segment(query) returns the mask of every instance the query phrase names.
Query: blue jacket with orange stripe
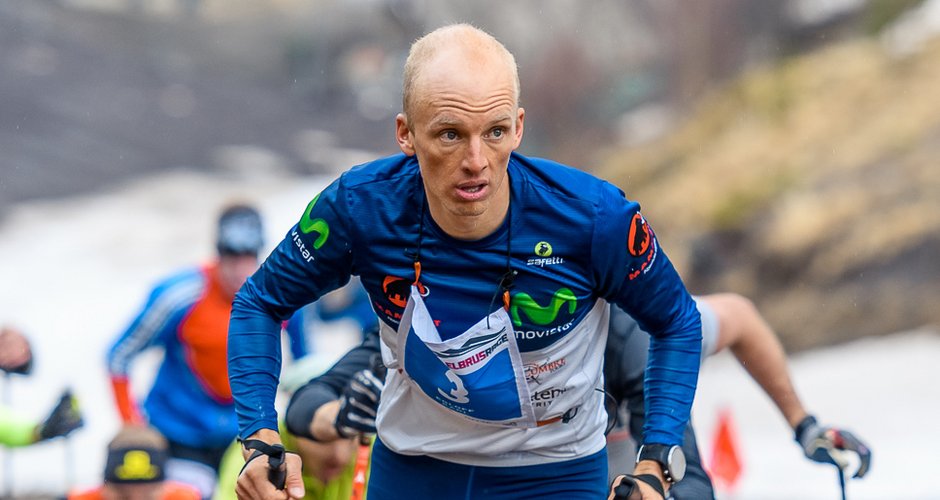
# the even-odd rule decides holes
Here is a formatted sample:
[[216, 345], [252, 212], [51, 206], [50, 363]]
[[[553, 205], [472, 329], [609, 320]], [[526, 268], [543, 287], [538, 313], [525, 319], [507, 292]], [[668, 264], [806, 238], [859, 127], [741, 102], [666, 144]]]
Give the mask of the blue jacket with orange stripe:
[[[228, 378], [226, 353], [229, 318], [232, 298], [222, 291], [217, 275], [217, 263], [201, 267], [186, 269], [160, 282], [152, 291], [144, 307], [126, 330], [112, 345], [107, 356], [108, 370], [115, 387], [115, 395], [120, 413], [124, 422], [132, 422], [140, 419], [129, 392], [127, 379], [131, 362], [141, 351], [158, 346], [164, 349], [164, 358], [144, 404], [147, 421], [172, 441], [195, 448], [227, 447], [237, 434], [236, 417]], [[295, 359], [307, 354], [301, 318], [295, 317], [288, 324], [291, 350]]]

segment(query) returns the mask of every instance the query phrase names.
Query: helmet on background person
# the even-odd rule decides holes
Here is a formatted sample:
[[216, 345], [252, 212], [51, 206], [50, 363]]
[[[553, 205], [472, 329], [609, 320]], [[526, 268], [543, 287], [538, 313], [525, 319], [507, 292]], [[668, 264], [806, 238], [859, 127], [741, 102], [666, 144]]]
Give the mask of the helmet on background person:
[[261, 216], [256, 209], [246, 204], [233, 204], [226, 207], [219, 216], [216, 243], [216, 249], [220, 255], [253, 255], [257, 256], [264, 246], [263, 226]]
[[233, 296], [251, 274], [257, 270], [259, 255], [264, 245], [263, 228], [261, 217], [258, 211], [250, 205], [244, 204], [232, 204], [223, 209], [218, 220], [216, 243], [219, 259], [219, 277], [225, 293]]

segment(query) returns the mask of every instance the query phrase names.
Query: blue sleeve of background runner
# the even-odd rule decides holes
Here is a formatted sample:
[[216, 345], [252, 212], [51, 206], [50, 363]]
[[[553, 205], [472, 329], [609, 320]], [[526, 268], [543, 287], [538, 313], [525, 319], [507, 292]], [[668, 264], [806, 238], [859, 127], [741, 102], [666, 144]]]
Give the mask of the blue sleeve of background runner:
[[608, 301], [621, 306], [651, 335], [649, 356], [644, 383], [646, 413], [644, 443], [682, 444], [684, 427], [688, 421], [697, 383], [701, 346], [701, 319], [694, 302], [645, 219], [640, 213], [638, 204], [624, 199], [622, 193], [606, 182], [599, 201], [597, 225], [594, 234], [593, 259], [601, 292]]
[[307, 344], [307, 340], [305, 334], [305, 309], [301, 308], [295, 312], [293, 316], [288, 320], [285, 330], [288, 336], [292, 359], [296, 360], [301, 358], [312, 352], [310, 348]]
[[141, 352], [153, 346], [166, 344], [167, 339], [175, 335], [177, 327], [196, 299], [201, 296], [205, 288], [205, 283], [201, 273], [196, 269], [188, 269], [165, 280], [154, 287], [142, 309], [127, 328], [108, 350], [107, 359], [109, 375], [127, 376], [131, 362]]
[[239, 423], [239, 436], [246, 438], [260, 429], [278, 430], [277, 415], [274, 404], [281, 364], [280, 339], [280, 324], [298, 309], [348, 282], [351, 270], [351, 241], [345, 207], [346, 203], [340, 181], [336, 181], [311, 201], [301, 218], [257, 271], [237, 293], [233, 305], [229, 329], [228, 354], [229, 377]]

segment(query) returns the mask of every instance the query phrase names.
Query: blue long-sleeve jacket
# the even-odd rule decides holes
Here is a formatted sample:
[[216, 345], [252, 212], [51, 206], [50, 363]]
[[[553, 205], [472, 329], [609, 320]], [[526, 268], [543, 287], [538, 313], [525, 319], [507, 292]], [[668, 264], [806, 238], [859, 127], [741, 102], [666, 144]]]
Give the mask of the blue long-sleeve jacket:
[[421, 281], [427, 292], [424, 300], [443, 339], [456, 336], [491, 312], [498, 284], [507, 267], [507, 251], [511, 267], [518, 272], [511, 291], [510, 315], [521, 352], [541, 351], [564, 339], [602, 299], [626, 309], [653, 336], [648, 375], [647, 442], [680, 443], [697, 381], [701, 336], [700, 318], [692, 300], [635, 202], [627, 201], [617, 187], [577, 170], [550, 161], [513, 154], [509, 162], [510, 216], [496, 232], [477, 241], [460, 241], [445, 234], [428, 214], [417, 159], [398, 154], [351, 169], [314, 198], [300, 220], [237, 295], [230, 324], [229, 371], [243, 438], [263, 428], [277, 429], [274, 397], [281, 362], [275, 325], [298, 308], [347, 282], [351, 275], [359, 275], [382, 325], [393, 329], [401, 317], [414, 275], [413, 260], [420, 241]]

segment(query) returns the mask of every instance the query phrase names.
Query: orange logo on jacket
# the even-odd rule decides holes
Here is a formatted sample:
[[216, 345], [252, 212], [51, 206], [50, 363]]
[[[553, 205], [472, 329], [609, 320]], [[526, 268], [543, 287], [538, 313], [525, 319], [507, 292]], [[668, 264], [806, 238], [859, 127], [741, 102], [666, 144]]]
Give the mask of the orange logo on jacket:
[[627, 247], [630, 254], [636, 257], [644, 255], [650, 247], [652, 237], [650, 229], [647, 222], [638, 211], [632, 218], [629, 229]]
[[407, 304], [407, 300], [410, 294], [410, 283], [403, 278], [392, 276], [386, 276], [382, 284], [383, 291], [387, 299], [393, 304], [398, 307], [404, 308]]

